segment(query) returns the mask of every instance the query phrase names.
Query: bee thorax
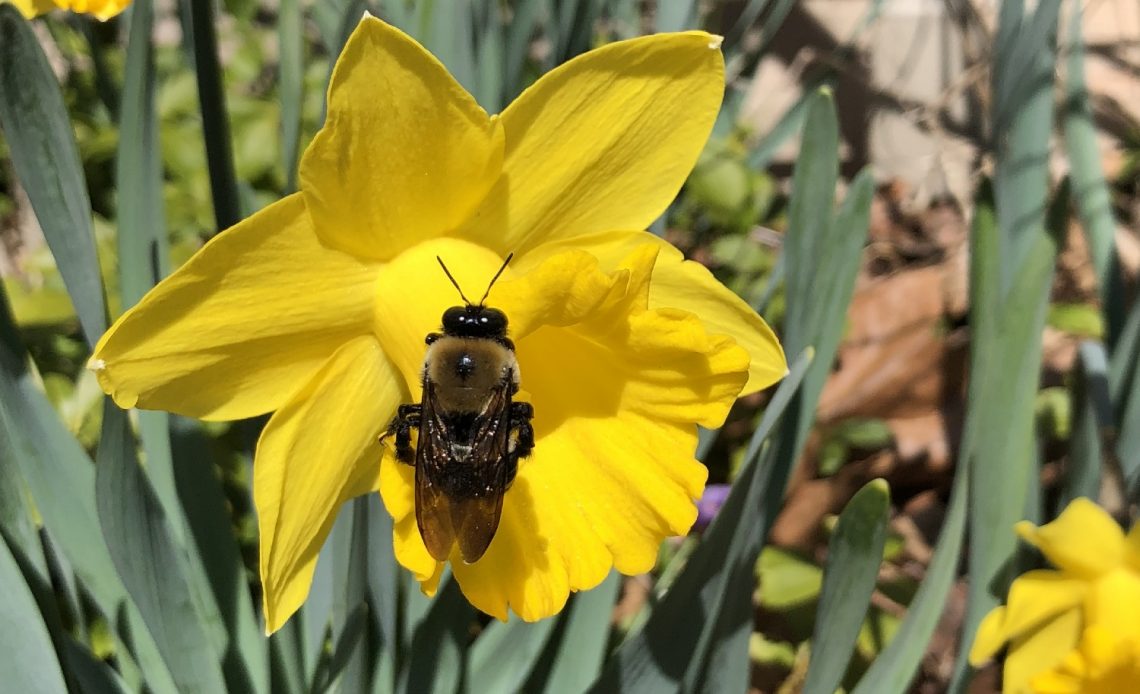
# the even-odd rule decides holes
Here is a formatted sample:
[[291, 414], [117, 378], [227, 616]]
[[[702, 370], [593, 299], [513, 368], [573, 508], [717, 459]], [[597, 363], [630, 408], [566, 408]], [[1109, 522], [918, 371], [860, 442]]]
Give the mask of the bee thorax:
[[454, 369], [457, 376], [462, 380], [466, 381], [476, 370], [477, 362], [472, 354], [464, 352], [459, 355], [454, 365]]

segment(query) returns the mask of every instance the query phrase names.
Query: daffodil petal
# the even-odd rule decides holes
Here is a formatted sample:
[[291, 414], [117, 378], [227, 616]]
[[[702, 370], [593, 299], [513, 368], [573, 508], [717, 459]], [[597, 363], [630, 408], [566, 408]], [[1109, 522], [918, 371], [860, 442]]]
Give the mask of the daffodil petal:
[[61, 5], [65, 5], [74, 12], [89, 14], [101, 21], [105, 21], [123, 12], [130, 4], [132, 0], [69, 0], [61, 0]]
[[[648, 308], [659, 249], [655, 244], [641, 244], [607, 273], [591, 254], [571, 250], [550, 257], [539, 266], [504, 284], [502, 302], [517, 322], [520, 363], [526, 378], [524, 388], [535, 393], [526, 365], [552, 362], [543, 355], [561, 354], [557, 363], [563, 373], [573, 373], [575, 381], [563, 382], [565, 387], [573, 387], [580, 374], [601, 373], [610, 385], [598, 394], [612, 393], [621, 407], [678, 422], [693, 422], [712, 427], [721, 425], [747, 377], [749, 356], [728, 337], [708, 334], [702, 321], [692, 313], [674, 308]], [[548, 328], [574, 326], [570, 332], [550, 332]], [[598, 405], [575, 403], [591, 411]], [[550, 400], [566, 399], [555, 397], [552, 384]], [[620, 392], [615, 391], [613, 384], [620, 384]]]
[[602, 346], [611, 353], [607, 362], [595, 362], [595, 371], [611, 371], [622, 387], [621, 406], [661, 421], [693, 423], [712, 428], [720, 426], [748, 378], [749, 358], [747, 352], [728, 337], [709, 333], [696, 314], [678, 308], [649, 308], [652, 280], [658, 248], [643, 245], [618, 265], [617, 272], [629, 272], [628, 306], [613, 301], [573, 328], [575, 332], [595, 345]]
[[1082, 681], [1087, 673], [1087, 667], [1080, 651], [1070, 651], [1053, 669], [1045, 671], [1031, 677], [1029, 681], [1029, 690], [1037, 694], [1081, 694], [1082, 688]]
[[414, 467], [397, 461], [390, 450], [385, 452], [380, 473], [380, 492], [386, 508], [394, 519], [393, 536], [394, 553], [399, 563], [413, 573], [417, 581], [428, 582], [434, 577], [438, 582], [438, 573], [443, 562], [437, 562], [429, 553], [420, 535], [415, 516]]
[[1126, 569], [1118, 569], [1108, 572], [1095, 581], [1089, 582], [1088, 596], [1085, 603], [1085, 624], [1107, 630], [1112, 633], [1122, 635], [1135, 633], [1140, 639], [1140, 574]]
[[1006, 606], [998, 606], [985, 615], [981, 621], [976, 631], [968, 658], [971, 665], [978, 667], [990, 660], [1007, 642], [1009, 638], [1005, 628], [1006, 616]]
[[436, 593], [442, 578], [445, 565], [443, 562], [437, 562], [435, 573], [425, 581], [420, 581], [420, 588], [422, 593], [429, 598], [433, 597]]
[[613, 231], [576, 237], [542, 246], [518, 262], [518, 269], [522, 271], [552, 255], [571, 249], [581, 249], [598, 258], [603, 269], [613, 268], [638, 247], [649, 244], [659, 249], [650, 284], [649, 307], [682, 309], [696, 315], [710, 334], [728, 336], [747, 351], [750, 357], [749, 378], [741, 393], [745, 395], [765, 389], [787, 374], [786, 360], [780, 343], [767, 323], [741, 298], [718, 281], [706, 267], [694, 261], [686, 260], [681, 252], [666, 241], [644, 231]]
[[[535, 492], [540, 501], [562, 497], [562, 513], [554, 516], [560, 522], [579, 521], [578, 533], [584, 541], [591, 531], [612, 554], [614, 566], [627, 576], [649, 571], [656, 560], [658, 546], [665, 537], [686, 534], [696, 519], [695, 500], [702, 494], [708, 470], [692, 457], [696, 444], [696, 427], [661, 423], [634, 413], [623, 413], [611, 420], [578, 420], [565, 423], [543, 440], [550, 454], [529, 473], [544, 486]], [[589, 580], [575, 580], [575, 589], [593, 587], [605, 577], [592, 572]], [[572, 542], [563, 543], [568, 561], [585, 549], [576, 550]], [[555, 514], [557, 503], [539, 505], [542, 515]]]
[[1081, 628], [1081, 614], [1075, 610], [1062, 613], [1012, 641], [1003, 670], [1003, 693], [1008, 694], [1032, 694], [1030, 683], [1035, 676], [1049, 670], [1065, 660], [1071, 650], [1077, 646]]
[[345, 341], [371, 331], [375, 268], [342, 253], [325, 248], [317, 241], [300, 195], [294, 195], [272, 205], [219, 235], [115, 322], [99, 342], [88, 365], [95, 373], [101, 386], [123, 408], [161, 409], [207, 420], [241, 419], [280, 408]]
[[131, 0], [10, 0], [25, 17], [30, 18], [43, 14], [55, 9], [62, 9], [84, 14], [89, 14], [102, 21], [106, 20], [121, 13], [129, 5]]
[[254, 498], [260, 526], [260, 561], [266, 629], [269, 634], [281, 627], [307, 597], [319, 551], [332, 526], [339, 508], [346, 500], [378, 488], [382, 449], [377, 438], [405, 396], [400, 378], [373, 337], [359, 337], [345, 344], [307, 384], [269, 420], [259, 441], [254, 464]]
[[300, 166], [301, 185], [319, 235], [329, 245], [360, 257], [387, 260], [418, 241], [445, 234], [469, 216], [498, 178], [502, 165], [503, 135], [497, 120], [492, 120], [437, 59], [405, 33], [367, 14], [350, 36], [334, 68], [328, 92], [327, 121], [304, 154]]
[[[603, 271], [597, 258], [588, 252], [573, 249], [550, 256], [542, 264], [529, 266], [530, 270], [514, 278], [502, 281], [496, 292], [501, 308], [510, 316], [512, 337], [521, 340], [543, 326], [565, 327], [576, 324], [606, 310], [607, 305], [626, 299], [630, 285], [630, 270], [626, 268], [614, 268], [609, 272]], [[643, 246], [637, 250], [642, 257], [636, 263], [642, 267], [646, 276], [654, 264], [655, 248]]]
[[1085, 683], [1088, 692], [1134, 692], [1140, 690], [1140, 627], [1134, 622], [1128, 632], [1118, 632], [1094, 626], [1085, 629], [1080, 646], [1080, 652], [1088, 679]]
[[1087, 595], [1088, 584], [1084, 581], [1050, 570], [1029, 571], [1017, 578], [1011, 586], [1006, 606], [997, 608], [987, 615], [979, 627], [970, 654], [970, 662], [979, 664], [989, 659], [1007, 642], [1016, 639], [1068, 611], [1080, 612], [1078, 608]]
[[1039, 548], [1049, 561], [1059, 568], [1086, 579], [1095, 578], [1120, 566], [1123, 562], [1125, 549], [1124, 535], [1118, 524], [1100, 506], [1085, 498], [1078, 498], [1071, 502], [1056, 520], [1038, 528], [1027, 522], [1018, 523], [1015, 529], [1021, 538]]
[[504, 111], [501, 118], [507, 138], [502, 178], [464, 230], [499, 252], [525, 252], [539, 244], [561, 237], [624, 228], [643, 229], [661, 214], [679, 190], [702, 149], [718, 112], [724, 87], [720, 38], [701, 31], [649, 36], [613, 43], [579, 56], [541, 77]]
[[61, 3], [53, 0], [11, 0], [12, 4], [19, 10], [24, 17], [30, 19], [58, 8], [65, 8]]
[[771, 329], [763, 319], [737, 295], [722, 284], [700, 263], [685, 260], [679, 251], [661, 241], [662, 250], [654, 270], [650, 288], [650, 308], [670, 307], [686, 311], [698, 318], [710, 334], [729, 336], [749, 354], [748, 380], [740, 393], [746, 395], [766, 388], [786, 376], [788, 369], [782, 347]]

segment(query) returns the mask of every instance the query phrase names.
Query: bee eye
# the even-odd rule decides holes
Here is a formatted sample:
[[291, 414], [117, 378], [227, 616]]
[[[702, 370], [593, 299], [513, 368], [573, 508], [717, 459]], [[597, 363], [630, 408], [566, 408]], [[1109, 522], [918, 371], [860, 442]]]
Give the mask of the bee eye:
[[507, 320], [505, 314], [495, 309], [487, 309], [480, 317], [481, 326], [485, 329], [488, 334], [501, 335], [505, 334], [507, 327]]

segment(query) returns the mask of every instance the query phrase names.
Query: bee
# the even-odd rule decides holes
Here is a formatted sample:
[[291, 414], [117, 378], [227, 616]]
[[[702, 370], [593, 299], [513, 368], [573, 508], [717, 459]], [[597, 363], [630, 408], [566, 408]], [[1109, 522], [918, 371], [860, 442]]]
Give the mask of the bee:
[[[485, 305], [489, 292], [512, 258], [510, 254], [491, 280], [479, 304], [471, 304], [441, 258], [436, 258], [448, 278], [458, 291], [465, 305], [448, 308], [441, 317], [441, 331], [426, 335], [426, 353], [423, 366], [421, 403], [401, 405], [382, 438], [394, 435], [397, 460], [415, 466], [415, 507], [418, 529], [431, 556], [445, 562], [457, 541], [462, 559], [470, 565], [481, 558], [493, 539], [500, 520], [504, 495], [516, 476], [519, 460], [527, 457], [534, 447], [533, 406], [512, 399], [519, 389], [520, 373], [513, 342], [507, 337], [508, 321], [503, 311]], [[411, 430], [419, 430], [416, 445], [412, 447]]]

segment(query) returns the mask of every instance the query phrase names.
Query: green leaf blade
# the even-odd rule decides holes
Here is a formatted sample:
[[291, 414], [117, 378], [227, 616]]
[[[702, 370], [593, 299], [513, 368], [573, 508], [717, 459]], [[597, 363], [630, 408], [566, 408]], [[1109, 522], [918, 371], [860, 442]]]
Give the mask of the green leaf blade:
[[1067, 228], [1067, 190], [1058, 193], [1049, 216], [1051, 234], [1043, 228], [1032, 240], [1004, 298], [1000, 294], [1000, 273], [1007, 259], [998, 253], [987, 260], [991, 277], [971, 289], [971, 306], [979, 306], [978, 331], [971, 345], [971, 382], [982, 381], [977, 391], [969, 392], [965, 441], [971, 473], [971, 500], [970, 589], [955, 688], [965, 687], [968, 649], [981, 618], [1000, 601], [1013, 577], [1014, 565], [1010, 560], [1017, 545], [1013, 525], [1023, 517], [1031, 500], [1026, 490], [1036, 483], [1038, 474], [1034, 406], [1040, 375], [1043, 334], [1058, 242]]
[[95, 490], [101, 527], [116, 567], [172, 675], [179, 691], [209, 693], [227, 690], [220, 665], [219, 655], [214, 649], [196, 604], [185, 556], [174, 538], [161, 505], [137, 461], [127, 415], [108, 399], [105, 403], [103, 428], [96, 466]]
[[872, 480], [855, 494], [841, 514], [831, 540], [812, 640], [812, 655], [803, 694], [832, 694], [840, 684], [849, 662], [875, 586], [886, 540], [890, 501], [889, 489], [884, 480]]
[[185, 38], [191, 42], [197, 82], [211, 192], [217, 231], [227, 229], [242, 219], [242, 213], [234, 163], [231, 135], [221, 68], [218, 56], [214, 3], [192, 1], [186, 14], [190, 28]]
[[467, 667], [466, 648], [470, 624], [475, 614], [474, 610], [463, 596], [455, 579], [446, 577], [426, 614], [416, 627], [409, 653], [409, 658], [399, 690], [408, 694], [431, 691], [448, 692], [456, 691], [465, 677]]
[[1075, 3], [1072, 9], [1063, 117], [1064, 137], [1073, 185], [1073, 197], [1089, 247], [1103, 304], [1109, 316], [1109, 325], [1119, 329], [1122, 307], [1118, 305], [1120, 301], [1115, 253], [1115, 221], [1113, 216], [1111, 199], [1101, 163], [1095, 125], [1084, 75], [1084, 43], [1081, 31], [1081, 3]]
[[282, 167], [285, 177], [286, 192], [295, 192], [301, 133], [304, 66], [303, 62], [304, 40], [302, 25], [302, 15], [299, 0], [281, 0], [278, 21], [278, 41], [280, 58], [279, 71], [281, 110]]
[[175, 506], [188, 532], [188, 558], [196, 584], [209, 588], [209, 593], [202, 602], [210, 605], [211, 618], [216, 614], [233, 647], [225, 654], [225, 673], [229, 682], [248, 680], [245, 684], [255, 692], [269, 692], [268, 647], [250, 595], [240, 548], [232, 530], [225, 491], [215, 472], [214, 461], [209, 453], [212, 442], [195, 422], [178, 416], [169, 416], [169, 435], [172, 451], [174, 486], [177, 492]]
[[968, 470], [959, 470], [956, 476], [946, 516], [934, 554], [923, 581], [909, 606], [902, 624], [892, 640], [873, 662], [853, 690], [851, 694], [900, 694], [906, 692], [919, 667], [935, 629], [943, 614], [949, 592], [955, 579], [963, 543], [967, 518], [969, 478]]
[[1107, 375], [1108, 371], [1107, 358], [1103, 344], [1095, 341], [1084, 341], [1078, 347], [1078, 360], [1070, 388], [1073, 417], [1068, 458], [1065, 468], [1061, 494], [1057, 504], [1058, 512], [1078, 497], [1097, 498], [1100, 489], [1103, 450], [1101, 440], [1102, 432], [1110, 430], [1112, 423], [1112, 414]]
[[47, 628], [37, 606], [32, 590], [27, 584], [6, 542], [0, 539], [0, 587], [5, 597], [0, 602], [0, 623], [5, 627], [0, 633], [0, 672], [4, 673], [4, 687], [17, 692], [42, 692], [46, 694], [65, 694], [68, 690]]
[[151, 38], [154, 11], [152, 0], [139, 0], [132, 4], [121, 110], [120, 136], [116, 161], [117, 216], [118, 228], [117, 235], [121, 301], [124, 310], [136, 304], [166, 273], [168, 252], [162, 191], [163, 173], [158, 121], [155, 105], [155, 77], [154, 54]]
[[[545, 691], [552, 694], [577, 694], [585, 690], [601, 671], [605, 658], [607, 643], [606, 637], [613, 617], [613, 610], [621, 584], [621, 575], [614, 571], [602, 583], [591, 590], [575, 595], [567, 616], [561, 643], [566, 645], [559, 647], [555, 653], [549, 671], [541, 673]], [[530, 680], [526, 689], [538, 689], [538, 683]]]
[[507, 622], [492, 622], [478, 637], [470, 650], [469, 656], [468, 681], [471, 691], [518, 691], [530, 673], [549, 638], [557, 619], [548, 618], [532, 623], [527, 623], [516, 617]]
[[0, 127], [6, 139], [13, 168], [24, 187], [75, 308], [84, 336], [89, 346], [94, 346], [107, 327], [107, 311], [95, 245], [90, 203], [82, 168], [67, 109], [54, 75], [29, 24], [10, 3], [0, 4]]

